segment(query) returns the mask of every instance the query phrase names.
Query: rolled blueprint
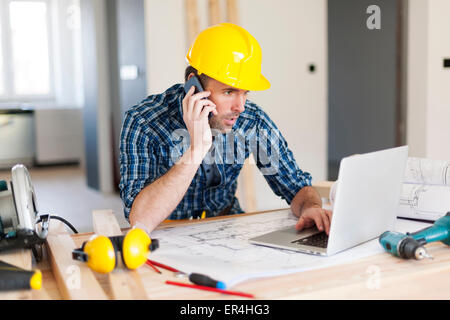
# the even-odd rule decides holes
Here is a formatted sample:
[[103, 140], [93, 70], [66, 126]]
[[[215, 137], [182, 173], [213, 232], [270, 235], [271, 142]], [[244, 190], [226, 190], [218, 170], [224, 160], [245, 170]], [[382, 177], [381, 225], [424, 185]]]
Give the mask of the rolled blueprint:
[[408, 160], [405, 172], [404, 183], [419, 184], [435, 185], [446, 186], [450, 186], [450, 161], [442, 160], [436, 160], [410, 157]]
[[[403, 181], [397, 214], [400, 217], [434, 221], [447, 213], [450, 209], [450, 161], [409, 157], [408, 160]], [[330, 190], [329, 198], [332, 206], [333, 206], [336, 193], [338, 186], [338, 181], [335, 181]]]
[[446, 186], [429, 185], [419, 184], [407, 184], [403, 184], [397, 215], [402, 217], [433, 221], [445, 215], [450, 209], [450, 187]]

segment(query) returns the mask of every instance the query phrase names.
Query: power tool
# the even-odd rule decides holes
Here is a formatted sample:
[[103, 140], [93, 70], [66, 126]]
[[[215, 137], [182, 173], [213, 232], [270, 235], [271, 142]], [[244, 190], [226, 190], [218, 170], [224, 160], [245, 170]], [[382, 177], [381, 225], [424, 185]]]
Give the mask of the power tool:
[[42, 246], [47, 236], [49, 224], [50, 215], [40, 216], [39, 217], [35, 193], [28, 170], [23, 164], [16, 164], [11, 171], [12, 179], [10, 182], [3, 180], [0, 181], [0, 252], [2, 252], [19, 249], [31, 249], [37, 261], [40, 261], [42, 257]]
[[404, 234], [399, 232], [389, 231], [384, 232], [379, 238], [380, 243], [386, 251], [394, 255], [405, 259], [409, 259], [413, 258], [419, 260], [426, 258], [432, 258], [427, 252], [424, 245], [431, 242], [440, 241], [449, 246], [450, 246], [450, 212], [447, 212], [446, 215], [436, 220], [432, 226], [426, 228], [413, 233], [408, 233]]

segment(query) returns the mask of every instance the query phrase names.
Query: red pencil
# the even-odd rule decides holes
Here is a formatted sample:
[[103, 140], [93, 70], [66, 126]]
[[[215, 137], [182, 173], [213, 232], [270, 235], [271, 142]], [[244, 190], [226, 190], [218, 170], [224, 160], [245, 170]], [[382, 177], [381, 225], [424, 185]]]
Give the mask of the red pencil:
[[160, 267], [167, 270], [174, 272], [178, 272], [180, 271], [171, 267], [157, 262], [149, 259], [147, 259], [147, 264], [151, 265], [153, 264], [155, 266]]
[[157, 273], [161, 274], [161, 271], [156, 268], [148, 259], [146, 262], [147, 266], [148, 265], [154, 269]]
[[205, 286], [195, 285], [178, 282], [170, 281], [166, 281], [165, 283], [167, 284], [179, 286], [186, 287], [203, 290], [216, 292], [225, 294], [241, 296], [243, 297], [254, 298], [254, 295], [245, 293], [232, 291], [219, 289]]

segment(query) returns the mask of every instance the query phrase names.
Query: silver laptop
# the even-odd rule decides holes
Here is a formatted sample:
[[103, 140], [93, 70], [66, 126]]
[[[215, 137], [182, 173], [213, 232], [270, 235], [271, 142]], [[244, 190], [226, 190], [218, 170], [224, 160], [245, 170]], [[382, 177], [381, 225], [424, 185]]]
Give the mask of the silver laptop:
[[329, 235], [314, 228], [305, 229], [299, 232], [293, 226], [272, 232], [250, 239], [251, 243], [265, 246], [293, 250], [306, 253], [328, 256], [352, 247], [377, 237], [387, 230], [392, 230], [394, 226], [408, 154], [408, 146], [394, 148], [345, 158], [341, 161]]

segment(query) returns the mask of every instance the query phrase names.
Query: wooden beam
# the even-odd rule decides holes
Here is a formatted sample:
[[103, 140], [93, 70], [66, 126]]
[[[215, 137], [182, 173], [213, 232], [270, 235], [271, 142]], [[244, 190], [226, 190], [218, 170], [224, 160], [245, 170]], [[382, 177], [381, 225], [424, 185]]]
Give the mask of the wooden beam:
[[334, 182], [332, 181], [320, 181], [318, 182], [312, 184], [312, 185], [316, 190], [319, 194], [321, 198], [325, 198], [329, 199], [330, 189]]
[[104, 300], [108, 298], [104, 291], [97, 280], [92, 270], [84, 263], [73, 260], [71, 255], [72, 251], [76, 246], [73, 240], [67, 232], [63, 224], [59, 221], [51, 220], [49, 232], [47, 239], [47, 246], [50, 262], [54, 276], [58, 285], [58, 288], [63, 299], [86, 300]]
[[187, 34], [188, 46], [190, 46], [193, 42], [199, 32], [199, 26], [198, 7], [197, 0], [185, 0], [187, 24]]
[[255, 161], [252, 153], [249, 158], [245, 160], [240, 176], [240, 180], [238, 183], [238, 189], [239, 195], [243, 201], [243, 204], [245, 208], [245, 212], [256, 212], [257, 210], [256, 198], [255, 189], [254, 178], [254, 174], [253, 169], [254, 171]]
[[222, 22], [221, 19], [220, 5], [219, 0], [209, 0], [208, 3], [209, 23], [210, 27], [212, 25], [220, 24], [218, 23]]
[[[112, 297], [113, 299], [122, 300], [141, 300], [148, 299], [146, 292], [141, 279], [136, 270], [126, 270], [121, 261], [118, 261], [116, 269], [108, 274], [108, 280], [110, 285]], [[122, 235], [122, 232], [115, 216], [112, 210], [97, 210], [93, 212], [93, 220], [94, 232], [99, 235], [109, 236], [107, 237]]]
[[122, 231], [112, 210], [94, 210], [93, 213], [93, 224], [94, 232], [99, 235], [111, 236], [115, 236], [122, 235]]
[[235, 24], [239, 24], [239, 20], [238, 7], [237, 0], [226, 0], [227, 14], [227, 22], [233, 23]]

